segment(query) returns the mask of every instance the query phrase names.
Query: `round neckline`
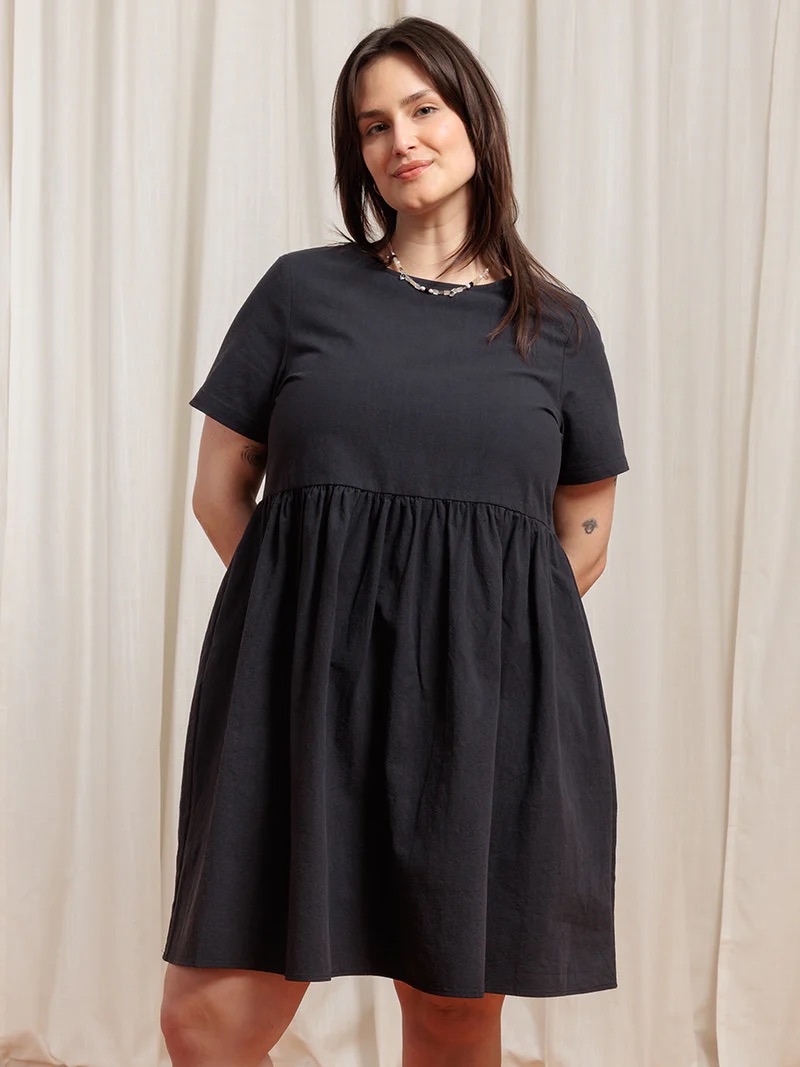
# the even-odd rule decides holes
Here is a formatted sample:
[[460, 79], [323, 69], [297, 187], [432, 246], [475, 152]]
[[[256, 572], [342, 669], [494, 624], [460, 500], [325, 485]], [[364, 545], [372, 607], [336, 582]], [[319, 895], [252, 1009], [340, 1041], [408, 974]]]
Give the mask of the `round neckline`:
[[[455, 282], [439, 279], [429, 279], [418, 276], [411, 275], [406, 272], [407, 276], [420, 283], [432, 288], [439, 288], [443, 287], [454, 288], [466, 283]], [[511, 275], [504, 278], [486, 283], [473, 285], [469, 291], [481, 289], [490, 289], [501, 285], [510, 280]], [[385, 272], [401, 280], [400, 273], [385, 264], [380, 266]]]
[[[399, 273], [387, 265], [378, 261], [353, 242], [354, 249], [361, 255], [366, 257], [371, 265], [377, 271], [402, 281]], [[439, 279], [429, 279], [419, 276], [407, 275], [419, 283], [434, 288], [440, 288], [445, 286], [454, 288], [463, 283], [450, 282]], [[491, 291], [511, 281], [511, 274], [506, 277], [480, 285], [475, 285], [465, 292], [470, 292], [478, 290], [487, 290]], [[457, 294], [461, 297], [464, 293]]]

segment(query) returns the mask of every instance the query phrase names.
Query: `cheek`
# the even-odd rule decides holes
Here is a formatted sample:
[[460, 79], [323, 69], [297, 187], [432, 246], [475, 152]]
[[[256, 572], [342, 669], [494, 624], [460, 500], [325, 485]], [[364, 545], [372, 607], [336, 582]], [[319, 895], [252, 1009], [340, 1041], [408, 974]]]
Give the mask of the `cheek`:
[[464, 126], [450, 119], [444, 119], [437, 129], [437, 141], [440, 148], [458, 155], [463, 161], [468, 162], [473, 158], [472, 149]]
[[437, 128], [437, 137], [444, 146], [451, 147], [457, 139], [457, 130], [452, 120], [444, 119]]
[[368, 148], [362, 151], [362, 158], [364, 165], [371, 175], [376, 184], [381, 180], [382, 176], [381, 172], [382, 170], [379, 160], [379, 155], [374, 149]]

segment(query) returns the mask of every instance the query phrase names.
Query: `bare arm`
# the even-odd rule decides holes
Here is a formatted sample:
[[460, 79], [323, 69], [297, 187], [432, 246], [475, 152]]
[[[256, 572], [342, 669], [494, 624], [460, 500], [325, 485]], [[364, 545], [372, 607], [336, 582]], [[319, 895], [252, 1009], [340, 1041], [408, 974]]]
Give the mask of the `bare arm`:
[[192, 499], [193, 512], [227, 569], [256, 505], [256, 496], [263, 480], [267, 453], [266, 445], [243, 436], [206, 415], [200, 441], [196, 476]]
[[581, 597], [585, 594], [604, 570], [607, 557], [607, 550], [611, 529], [617, 478], [613, 477], [579, 485], [558, 485], [553, 498], [553, 512], [555, 531], [570, 562]]

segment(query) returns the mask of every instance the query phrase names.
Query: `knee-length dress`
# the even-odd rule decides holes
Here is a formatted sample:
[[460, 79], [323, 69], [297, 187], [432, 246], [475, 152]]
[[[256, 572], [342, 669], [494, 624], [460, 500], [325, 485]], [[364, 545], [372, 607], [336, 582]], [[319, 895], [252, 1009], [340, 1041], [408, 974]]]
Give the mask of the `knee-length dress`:
[[510, 279], [473, 287], [451, 298], [420, 292], [351, 243], [292, 251], [276, 259], [241, 306], [191, 406], [268, 447], [264, 490], [219, 586], [202, 647], [187, 729], [180, 802], [174, 898], [163, 959], [179, 965], [258, 969], [312, 982], [361, 973], [395, 978], [433, 994], [478, 998], [486, 992], [543, 998], [616, 988], [614, 909], [617, 797], [609, 726], [595, 651], [571, 565], [553, 529], [552, 498], [557, 484], [588, 483], [628, 471], [610, 370], [598, 328], [579, 297], [590, 327], [578, 344], [573, 321], [547, 315], [527, 365], [514, 350], [513, 327], [486, 343], [509, 303]]

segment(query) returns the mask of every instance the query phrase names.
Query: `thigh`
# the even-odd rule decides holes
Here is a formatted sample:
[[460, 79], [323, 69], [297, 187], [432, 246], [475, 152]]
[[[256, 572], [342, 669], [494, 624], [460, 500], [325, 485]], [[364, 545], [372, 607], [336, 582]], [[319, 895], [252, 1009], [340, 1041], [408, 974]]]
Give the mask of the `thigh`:
[[246, 1043], [263, 1043], [266, 1052], [277, 1042], [292, 1020], [310, 983], [289, 981], [282, 975], [253, 970], [191, 967], [168, 964], [165, 975], [161, 1011], [161, 1026], [165, 1036], [186, 1041], [194, 1034], [197, 1038], [228, 1037]]

